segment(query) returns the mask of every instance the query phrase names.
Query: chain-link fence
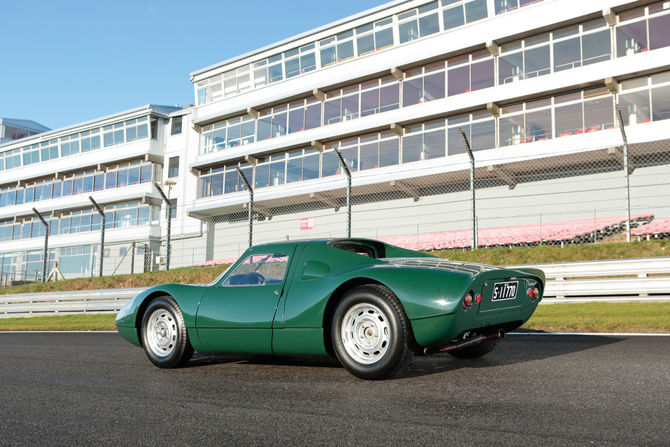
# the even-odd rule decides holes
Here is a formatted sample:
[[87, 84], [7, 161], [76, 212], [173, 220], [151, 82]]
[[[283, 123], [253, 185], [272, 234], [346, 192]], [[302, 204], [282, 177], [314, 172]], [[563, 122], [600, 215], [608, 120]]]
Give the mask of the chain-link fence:
[[471, 180], [471, 163], [469, 158], [449, 157], [425, 161], [419, 170], [410, 163], [379, 170], [351, 169], [352, 186], [349, 192], [347, 173], [343, 171], [325, 181], [287, 183], [254, 191], [251, 221], [249, 215], [251, 193], [248, 188], [222, 195], [220, 206], [190, 214], [204, 221], [203, 235], [198, 238], [172, 240], [172, 266], [196, 265], [232, 262], [250, 245], [280, 240], [341, 237], [351, 236], [379, 239], [414, 250], [472, 249], [474, 239], [478, 248], [584, 244], [665, 238], [670, 232], [670, 207], [667, 190], [670, 168], [670, 139], [625, 146], [606, 146], [572, 151], [562, 148], [558, 156], [553, 149], [543, 153], [514, 157], [504, 154], [484, 159], [474, 152], [474, 192]]
[[[283, 240], [356, 237], [373, 238], [414, 250], [464, 250], [495, 247], [525, 247], [545, 244], [557, 246], [664, 239], [670, 235], [670, 200], [667, 192], [670, 179], [670, 140], [573, 148], [561, 144], [564, 139], [556, 138], [548, 145], [537, 145], [537, 152], [520, 151], [521, 144], [494, 151], [473, 151], [474, 167], [466, 152], [466, 138], [454, 154], [431, 158], [427, 140], [415, 155], [418, 160], [367, 169], [363, 164], [364, 144], [326, 147], [318, 155], [323, 171], [327, 161], [336, 163], [332, 175], [309, 180], [288, 181], [260, 184], [252, 166], [235, 171], [224, 193], [204, 199], [185, 198], [168, 213], [166, 201], [153, 203], [156, 209], [140, 239], [119, 241], [122, 232], [110, 233], [103, 252], [103, 275], [149, 272], [153, 270], [234, 262], [251, 243], [258, 244]], [[51, 248], [46, 275], [50, 279], [99, 276], [100, 246], [93, 234], [92, 244]], [[0, 287], [43, 280], [43, 249], [26, 252], [0, 255]], [[170, 251], [167, 246], [168, 215], [170, 219]], [[114, 224], [134, 221], [116, 219]]]

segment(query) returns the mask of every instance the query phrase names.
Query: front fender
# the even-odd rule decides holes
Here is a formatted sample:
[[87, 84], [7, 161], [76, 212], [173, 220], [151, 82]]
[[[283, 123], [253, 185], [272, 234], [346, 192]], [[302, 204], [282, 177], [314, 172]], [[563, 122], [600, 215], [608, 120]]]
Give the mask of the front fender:
[[147, 289], [128, 302], [120, 311], [117, 315], [115, 323], [120, 334], [129, 341], [136, 345], [141, 346], [139, 331], [140, 329], [144, 310], [149, 303], [155, 298], [161, 296], [168, 295], [174, 298], [182, 313], [186, 328], [194, 328], [197, 311], [200, 300], [209, 287], [177, 284], [164, 284]]

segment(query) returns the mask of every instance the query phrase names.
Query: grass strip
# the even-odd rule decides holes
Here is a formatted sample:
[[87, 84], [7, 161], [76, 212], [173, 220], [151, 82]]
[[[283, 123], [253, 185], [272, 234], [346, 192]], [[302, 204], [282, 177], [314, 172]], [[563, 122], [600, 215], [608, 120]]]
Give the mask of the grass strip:
[[549, 332], [587, 333], [591, 332], [600, 333], [670, 333], [670, 302], [653, 303], [647, 302], [639, 302], [617, 303], [598, 302], [594, 303], [561, 303], [539, 306], [531, 318], [522, 328], [527, 330]]
[[117, 331], [114, 322], [117, 314], [92, 314], [70, 315], [27, 317], [5, 318], [0, 318], [0, 331]]
[[209, 283], [228, 267], [228, 264], [210, 267], [188, 267], [172, 269], [168, 271], [157, 271], [141, 274], [132, 274], [99, 277], [70, 279], [42, 284], [34, 284], [0, 289], [0, 295], [5, 294], [34, 293], [81, 290], [109, 289], [139, 287], [149, 287], [166, 283], [196, 284]]
[[[509, 265], [598, 260], [639, 258], [670, 256], [670, 240], [653, 240], [628, 243], [601, 243], [560, 247], [546, 245], [526, 248], [501, 248], [479, 249], [474, 251], [446, 250], [428, 252], [433, 255], [457, 261], [472, 262], [493, 265]], [[34, 293], [60, 291], [139, 287], [148, 287], [166, 283], [177, 283], [188, 284], [209, 283], [228, 267], [228, 264], [210, 267], [188, 267], [172, 269], [168, 271], [157, 271], [141, 274], [72, 279], [44, 284], [36, 284], [0, 289], [0, 294]]]
[[544, 245], [536, 247], [524, 248], [495, 248], [463, 251], [457, 250], [445, 250], [429, 252], [430, 254], [455, 261], [472, 262], [493, 265], [509, 265], [588, 261], [643, 258], [670, 256], [670, 240], [653, 240], [648, 241], [625, 243], [601, 243], [581, 245], [573, 245], [564, 247]]
[[[619, 332], [624, 333], [670, 333], [670, 302], [658, 303], [633, 302], [629, 303], [599, 303], [563, 303], [539, 306], [533, 316], [521, 329], [546, 332], [601, 333]], [[108, 331], [115, 330], [114, 322], [115, 314], [84, 314], [80, 315], [52, 316], [22, 318], [0, 318], [0, 331]]]

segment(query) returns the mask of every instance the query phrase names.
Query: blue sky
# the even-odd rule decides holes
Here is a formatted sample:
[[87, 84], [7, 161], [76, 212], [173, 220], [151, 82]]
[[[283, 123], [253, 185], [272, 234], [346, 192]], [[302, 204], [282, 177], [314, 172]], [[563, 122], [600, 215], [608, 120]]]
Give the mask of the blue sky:
[[385, 3], [378, 0], [340, 0], [336, 2], [293, 0], [283, 2], [257, 1], [154, 1], [134, 0], [61, 2], [24, 0], [3, 2], [2, 10], [0, 72], [0, 117], [33, 120], [52, 129], [61, 128], [148, 104], [173, 105], [186, 105], [194, 102], [193, 86], [189, 79], [191, 72]]

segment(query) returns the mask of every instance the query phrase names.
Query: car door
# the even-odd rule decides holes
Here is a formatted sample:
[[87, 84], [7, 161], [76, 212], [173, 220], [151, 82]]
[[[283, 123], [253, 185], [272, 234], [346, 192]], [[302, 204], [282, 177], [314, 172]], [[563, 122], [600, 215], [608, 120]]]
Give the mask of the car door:
[[255, 250], [247, 255], [223, 281], [215, 286], [203, 296], [198, 311], [196, 323], [201, 344], [210, 352], [231, 353], [272, 354], [272, 325], [280, 298], [284, 289], [288, 268], [296, 245], [288, 246], [284, 245], [275, 250], [269, 250], [273, 247], [258, 247], [269, 249], [264, 251]]

